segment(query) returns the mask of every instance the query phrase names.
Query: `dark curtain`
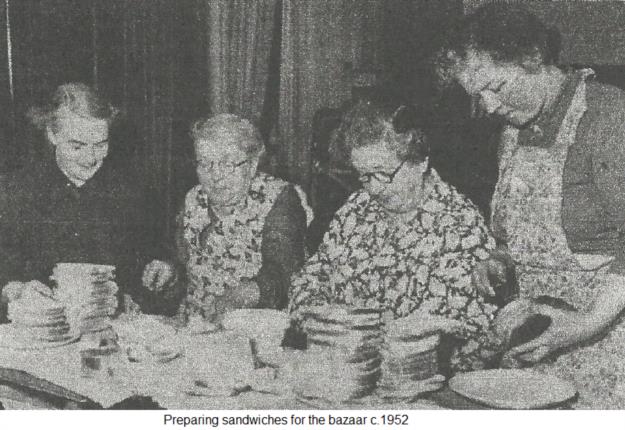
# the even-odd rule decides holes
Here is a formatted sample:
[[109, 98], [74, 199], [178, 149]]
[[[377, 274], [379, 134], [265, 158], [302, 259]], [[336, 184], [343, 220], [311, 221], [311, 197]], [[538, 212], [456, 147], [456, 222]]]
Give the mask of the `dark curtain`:
[[280, 164], [288, 167], [288, 177], [309, 190], [311, 174], [311, 157], [312, 119], [316, 110], [326, 107], [338, 107], [351, 98], [352, 79], [354, 70], [364, 66], [371, 66], [378, 58], [375, 40], [377, 36], [376, 27], [372, 21], [379, 16], [382, 0], [322, 0], [318, 1], [291, 0], [282, 2], [282, 19], [279, 114], [279, 130]]
[[[8, 170], [15, 156], [14, 146], [12, 144], [12, 137], [14, 133], [14, 119], [12, 99], [10, 89], [8, 49], [0, 49], [0, 154], [3, 154], [0, 158], [0, 172]], [[7, 11], [5, 2], [0, 2], [0, 47], [7, 47], [7, 31], [2, 30], [7, 28], [7, 22], [6, 17]]]
[[[15, 117], [15, 125], [5, 156], [5, 169], [9, 170], [23, 166], [29, 158], [36, 157], [44, 150], [42, 139], [28, 127], [25, 117], [27, 109], [34, 104], [40, 104], [55, 86], [68, 81], [81, 81], [93, 84], [93, 45], [91, 19], [91, 3], [66, 0], [39, 1], [35, 0], [9, 0], [10, 15], [14, 96], [12, 107]], [[6, 54], [6, 43], [1, 49]]]
[[196, 181], [192, 161], [192, 145], [188, 132], [190, 122], [208, 110], [209, 89], [203, 76], [207, 73], [204, 32], [205, 18], [202, 8], [195, 8], [196, 0], [154, 0], [142, 2], [123, 0], [96, 0], [95, 27], [96, 83], [122, 110], [122, 120], [112, 132], [117, 145], [111, 155], [116, 162], [129, 164], [128, 168], [137, 172], [158, 200], [156, 214], [169, 235], [173, 226], [173, 220], [186, 191]]

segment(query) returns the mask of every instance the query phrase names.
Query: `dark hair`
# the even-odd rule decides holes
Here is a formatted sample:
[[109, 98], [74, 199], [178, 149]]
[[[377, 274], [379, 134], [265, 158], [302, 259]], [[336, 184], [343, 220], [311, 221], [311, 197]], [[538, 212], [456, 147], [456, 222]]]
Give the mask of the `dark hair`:
[[[386, 140], [400, 160], [418, 163], [425, 160], [429, 152], [425, 136], [422, 127], [422, 117], [413, 105], [407, 105], [389, 102], [366, 101], [358, 103], [345, 115], [339, 132], [344, 132], [344, 140], [346, 148], [351, 154], [352, 149], [373, 145]], [[410, 132], [411, 140], [393, 138], [387, 139], [393, 134], [404, 136]]]
[[553, 44], [558, 38], [553, 29], [548, 28], [538, 17], [520, 5], [496, 2], [484, 5], [472, 13], [452, 24], [442, 48], [437, 52], [433, 60], [440, 82], [444, 84], [452, 73], [450, 69], [466, 58], [468, 49], [488, 53], [494, 61], [509, 63], [520, 63], [529, 58], [537, 58], [544, 64], [552, 63], [557, 54], [553, 52]]
[[106, 120], [110, 125], [117, 116], [119, 111], [100, 93], [92, 87], [86, 84], [78, 82], [63, 84], [56, 88], [45, 105], [40, 107], [32, 107], [27, 114], [32, 123], [38, 128], [43, 129], [49, 126], [53, 132], [58, 132], [59, 109], [66, 108], [71, 112], [79, 116]]

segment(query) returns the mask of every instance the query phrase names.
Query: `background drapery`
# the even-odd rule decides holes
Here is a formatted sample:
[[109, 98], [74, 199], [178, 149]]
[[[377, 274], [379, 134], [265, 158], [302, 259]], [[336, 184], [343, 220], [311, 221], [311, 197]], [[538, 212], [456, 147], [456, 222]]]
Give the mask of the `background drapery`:
[[0, 172], [7, 170], [11, 159], [15, 158], [15, 147], [13, 144], [12, 137], [14, 133], [14, 119], [12, 97], [10, 90], [9, 65], [9, 56], [7, 39], [8, 29], [6, 1], [0, 1], [0, 47], [4, 47], [0, 51], [0, 153], [7, 155], [0, 157]]
[[375, 17], [381, 4], [380, 0], [322, 0], [318, 1], [296, 0], [285, 0], [282, 4], [282, 24], [279, 114], [280, 164], [288, 167], [288, 176], [297, 183], [307, 186], [310, 175], [311, 120], [315, 111], [322, 107], [337, 107], [351, 97], [351, 71], [366, 62], [374, 63], [376, 56], [375, 26], [368, 17]]
[[269, 61], [274, 32], [274, 17], [277, 0], [213, 0], [202, 2], [202, 6], [207, 9], [206, 14], [205, 30], [207, 34], [208, 66], [208, 73], [210, 93], [209, 101], [211, 113], [236, 113], [254, 121], [258, 124], [261, 120], [267, 87], [269, 68]]

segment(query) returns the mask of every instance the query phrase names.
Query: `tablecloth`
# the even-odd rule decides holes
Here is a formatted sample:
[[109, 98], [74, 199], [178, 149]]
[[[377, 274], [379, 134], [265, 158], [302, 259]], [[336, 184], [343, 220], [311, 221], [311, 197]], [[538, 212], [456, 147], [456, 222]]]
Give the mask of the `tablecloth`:
[[[172, 349], [180, 349], [180, 356], [166, 363], [148, 362], [130, 362], [124, 350], [108, 359], [107, 370], [96, 371], [92, 377], [84, 377], [81, 369], [80, 350], [85, 347], [80, 343], [40, 350], [17, 350], [0, 347], [0, 367], [22, 370], [71, 390], [90, 399], [106, 408], [133, 396], [147, 396], [166, 409], [192, 410], [203, 409], [437, 409], [437, 404], [427, 400], [409, 403], [384, 403], [381, 399], [371, 396], [354, 402], [337, 405], [317, 400], [298, 399], [292, 390], [292, 383], [279, 368], [274, 379], [254, 370], [250, 348], [249, 339], [229, 332], [195, 335], [182, 331], [176, 335]], [[281, 367], [289, 360], [289, 353], [280, 350], [266, 359]], [[233, 396], [228, 393], [233, 386], [247, 385], [264, 392], [252, 391]], [[198, 391], [205, 394], [215, 390], [215, 395], [190, 395], [197, 381], [201, 381], [204, 388]]]

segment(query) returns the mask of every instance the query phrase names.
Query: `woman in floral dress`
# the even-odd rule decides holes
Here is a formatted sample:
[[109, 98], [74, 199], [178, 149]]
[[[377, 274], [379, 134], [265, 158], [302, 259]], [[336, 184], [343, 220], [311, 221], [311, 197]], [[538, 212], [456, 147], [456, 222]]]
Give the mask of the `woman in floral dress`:
[[424, 137], [414, 125], [412, 109], [402, 107], [369, 103], [358, 104], [346, 117], [346, 143], [351, 153], [351, 160], [359, 175], [364, 188], [352, 194], [347, 202], [337, 213], [318, 251], [293, 278], [290, 296], [292, 312], [296, 313], [302, 306], [335, 303], [367, 307], [381, 306], [399, 319], [417, 311], [445, 317], [464, 323], [465, 339], [452, 357], [452, 365], [456, 370], [484, 367], [495, 357], [497, 343], [491, 333], [492, 320], [497, 307], [486, 302], [475, 289], [470, 278], [476, 263], [487, 258], [494, 245], [482, 218], [475, 206], [452, 187], [444, 182], [429, 165]]
[[181, 311], [190, 322], [216, 322], [219, 316], [229, 309], [251, 307], [282, 308], [286, 307], [289, 282], [292, 272], [300, 267], [304, 259], [304, 241], [307, 222], [310, 212], [303, 194], [298, 188], [286, 182], [257, 171], [257, 166], [264, 149], [262, 141], [256, 128], [248, 121], [232, 114], [222, 114], [196, 122], [191, 131], [195, 146], [199, 183], [187, 193], [183, 210], [179, 216], [178, 249], [186, 267], [187, 293]]

